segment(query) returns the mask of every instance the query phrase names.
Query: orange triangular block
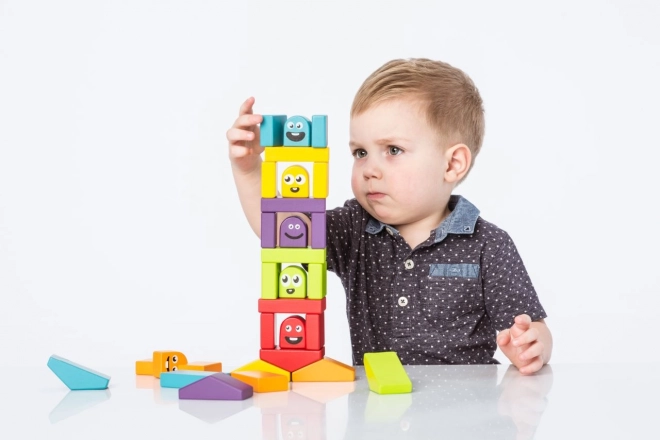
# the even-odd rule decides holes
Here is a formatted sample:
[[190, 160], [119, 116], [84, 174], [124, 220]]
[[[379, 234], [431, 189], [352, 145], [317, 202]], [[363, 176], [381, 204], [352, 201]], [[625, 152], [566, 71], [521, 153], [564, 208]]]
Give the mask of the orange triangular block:
[[258, 359], [234, 370], [231, 372], [248, 371], [259, 371], [268, 372], [285, 376], [289, 381], [291, 376], [290, 372], [274, 365], [260, 359]]
[[355, 380], [355, 368], [342, 363], [328, 357], [326, 357], [318, 361], [293, 372], [292, 377], [292, 382], [350, 382]]
[[288, 376], [262, 371], [243, 371], [235, 371], [231, 373], [231, 376], [247, 384], [252, 386], [254, 392], [261, 393], [283, 391], [289, 391], [289, 380]]

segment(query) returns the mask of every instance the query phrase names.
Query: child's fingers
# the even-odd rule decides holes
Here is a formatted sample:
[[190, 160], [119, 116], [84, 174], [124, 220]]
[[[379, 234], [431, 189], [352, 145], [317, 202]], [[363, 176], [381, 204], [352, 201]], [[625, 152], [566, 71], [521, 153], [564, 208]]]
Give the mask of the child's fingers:
[[529, 375], [534, 373], [538, 371], [543, 367], [543, 363], [539, 356], [533, 360], [533, 361], [526, 365], [519, 368], [519, 372], [524, 375]]
[[542, 343], [537, 341], [537, 342], [530, 345], [531, 346], [519, 354], [519, 358], [524, 361], [527, 361], [537, 357], [541, 356], [543, 352], [543, 348], [544, 348]]
[[248, 97], [243, 103], [240, 107], [239, 110], [239, 115], [252, 114], [253, 110], [252, 109], [255, 101], [255, 97]]
[[226, 135], [227, 139], [231, 144], [235, 144], [239, 142], [251, 141], [254, 140], [255, 136], [254, 132], [247, 130], [239, 128], [232, 127], [227, 131]]
[[509, 329], [505, 329], [500, 332], [497, 336], [496, 341], [499, 347], [500, 346], [506, 346], [511, 340], [510, 331]]
[[261, 123], [263, 119], [263, 115], [245, 114], [238, 117], [234, 123], [232, 127], [235, 128], [249, 129], [253, 128], [257, 126], [257, 124]]
[[515, 324], [517, 324], [521, 326], [530, 326], [532, 321], [530, 316], [526, 314], [523, 314], [516, 316], [514, 320]]
[[518, 336], [513, 338], [512, 344], [517, 347], [532, 343], [533, 342], [538, 340], [539, 334], [538, 330], [535, 328], [530, 328]]

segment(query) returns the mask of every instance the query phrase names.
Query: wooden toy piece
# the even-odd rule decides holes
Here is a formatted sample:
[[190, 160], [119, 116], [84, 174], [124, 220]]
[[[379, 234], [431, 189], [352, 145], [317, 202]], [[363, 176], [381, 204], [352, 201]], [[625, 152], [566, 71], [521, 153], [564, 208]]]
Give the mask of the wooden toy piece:
[[275, 349], [275, 344], [274, 342], [275, 338], [275, 315], [272, 313], [260, 313], [260, 341], [261, 349]]
[[181, 370], [180, 371], [162, 372], [160, 376], [160, 386], [164, 388], [181, 388], [216, 373], [216, 372], [211, 371]]
[[261, 259], [262, 263], [316, 263], [321, 264], [326, 263], [326, 249], [296, 248], [281, 248], [273, 249], [263, 248], [261, 251]]
[[106, 375], [56, 355], [52, 355], [48, 360], [47, 365], [56, 376], [71, 390], [103, 390], [108, 388], [110, 377]]
[[306, 349], [313, 350], [318, 350], [324, 347], [324, 314], [308, 314], [306, 317], [306, 333], [305, 337], [306, 341]]
[[254, 392], [259, 393], [285, 391], [289, 391], [289, 377], [282, 375], [269, 372], [259, 371], [235, 371], [231, 373], [231, 376], [252, 386]]
[[317, 300], [325, 298], [327, 290], [327, 263], [321, 264], [309, 264], [307, 276], [308, 283], [307, 294], [308, 299], [313, 299]]
[[215, 373], [190, 384], [179, 389], [179, 399], [200, 400], [245, 400], [253, 395], [253, 390], [251, 386], [228, 375], [223, 373]]
[[269, 162], [329, 162], [329, 148], [299, 147], [288, 147], [265, 147], [264, 163]]
[[289, 313], [312, 314], [322, 314], [326, 308], [326, 302], [325, 298], [321, 300], [299, 299], [278, 299], [274, 300], [262, 299], [258, 299], [258, 311], [261, 313]]
[[292, 265], [285, 268], [280, 272], [279, 279], [278, 298], [293, 298], [304, 299], [307, 295], [307, 274], [302, 267]]
[[222, 372], [222, 362], [213, 362], [197, 361], [195, 362], [191, 362], [179, 366], [179, 371], [183, 370], [186, 371], [197, 371], [218, 372]]
[[146, 359], [142, 360], [138, 360], [135, 365], [136, 375], [144, 375], [153, 376], [153, 363], [152, 359]]
[[396, 352], [390, 351], [389, 352], [365, 353], [364, 358], [364, 366], [370, 390], [379, 394], [391, 394], [410, 393], [412, 390], [412, 384], [407, 374], [400, 361]]
[[277, 176], [277, 164], [274, 162], [263, 162], [261, 166], [261, 184], [262, 188], [261, 195], [262, 198], [275, 198], [277, 195], [277, 186], [276, 182]]
[[285, 369], [286, 371], [293, 372], [323, 358], [326, 350], [324, 348], [320, 350], [306, 350], [286, 349], [260, 350], [260, 358], [265, 361], [278, 367]]
[[308, 198], [310, 194], [310, 182], [309, 173], [306, 168], [300, 165], [291, 165], [284, 170], [281, 175], [281, 186], [280, 191], [283, 198]]
[[262, 212], [261, 217], [261, 248], [275, 248], [277, 245], [277, 225], [276, 221], [277, 215], [274, 213]]
[[302, 350], [306, 348], [306, 322], [304, 318], [298, 315], [293, 315], [284, 319], [280, 327], [279, 338], [279, 349], [291, 349]]
[[292, 116], [287, 119], [284, 126], [284, 146], [295, 147], [311, 147], [312, 131], [311, 121], [305, 117], [295, 115], [297, 116]]
[[347, 382], [355, 380], [355, 368], [351, 366], [347, 365], [326, 356], [325, 358], [311, 364], [293, 372], [292, 377], [292, 382]]
[[263, 119], [260, 125], [260, 145], [263, 147], [271, 147], [282, 146], [284, 141], [284, 128], [287, 117], [286, 115], [263, 115]]
[[329, 176], [328, 163], [314, 163], [313, 168], [313, 178], [314, 176], [312, 195], [313, 198], [323, 199], [328, 197], [329, 193]]
[[310, 218], [303, 213], [291, 212], [278, 212], [276, 215], [277, 232], [276, 246], [287, 248], [306, 248], [311, 245], [311, 236], [312, 226]]
[[311, 247], [315, 249], [321, 249], [326, 247], [326, 213], [312, 213], [312, 220]]
[[279, 291], [279, 275], [281, 271], [281, 263], [276, 263], [262, 262], [261, 267], [261, 298], [266, 299], [277, 299]]
[[327, 115], [312, 115], [312, 133], [311, 146], [317, 148], [327, 148], [328, 141], [327, 138]]
[[159, 378], [161, 372], [178, 370], [180, 366], [189, 363], [186, 357], [183, 353], [176, 351], [153, 351], [153, 373], [154, 377]]
[[289, 212], [312, 213], [321, 213], [325, 215], [326, 209], [326, 199], [308, 199], [286, 198], [261, 198], [261, 212]]
[[268, 372], [285, 376], [290, 380], [290, 372], [284, 369], [273, 364], [261, 359], [258, 359], [232, 371], [232, 372], [245, 371], [261, 371]]

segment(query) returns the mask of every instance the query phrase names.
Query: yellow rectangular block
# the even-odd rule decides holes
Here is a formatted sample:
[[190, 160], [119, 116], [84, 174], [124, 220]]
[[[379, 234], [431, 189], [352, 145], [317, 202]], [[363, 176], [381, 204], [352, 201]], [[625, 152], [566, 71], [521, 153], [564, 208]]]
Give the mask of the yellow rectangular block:
[[263, 198], [275, 198], [277, 194], [277, 164], [274, 162], [262, 162], [261, 169], [261, 193]]
[[364, 366], [370, 390], [379, 394], [393, 394], [408, 393], [412, 392], [412, 384], [407, 374], [400, 361], [396, 352], [390, 351], [389, 352], [365, 353], [364, 358]]
[[265, 147], [265, 162], [323, 162], [327, 163], [329, 160], [329, 148], [299, 147]]
[[262, 248], [261, 253], [261, 259], [262, 263], [316, 263], [321, 264], [326, 263], [326, 249], [298, 248]]
[[222, 372], [222, 362], [209, 362], [197, 361], [193, 362], [183, 365], [179, 366], [179, 370], [207, 371], [218, 372]]
[[153, 364], [152, 359], [143, 359], [145, 360], [140, 360], [136, 361], [136, 375], [146, 375], [153, 376]]
[[313, 166], [313, 198], [328, 198], [329, 190], [329, 164], [317, 162]]

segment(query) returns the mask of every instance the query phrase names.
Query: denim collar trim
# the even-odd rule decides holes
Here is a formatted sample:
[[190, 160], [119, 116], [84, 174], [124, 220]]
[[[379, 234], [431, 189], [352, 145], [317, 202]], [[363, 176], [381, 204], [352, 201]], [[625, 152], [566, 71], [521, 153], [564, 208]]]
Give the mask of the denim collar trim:
[[[463, 197], [459, 195], [451, 195], [449, 202], [449, 207], [451, 213], [434, 231], [435, 238], [433, 242], [437, 243], [443, 240], [449, 234], [473, 234], [480, 211], [473, 204]], [[399, 234], [397, 229], [374, 218], [370, 217], [365, 228], [365, 232], [375, 235], [385, 229], [392, 235]]]

